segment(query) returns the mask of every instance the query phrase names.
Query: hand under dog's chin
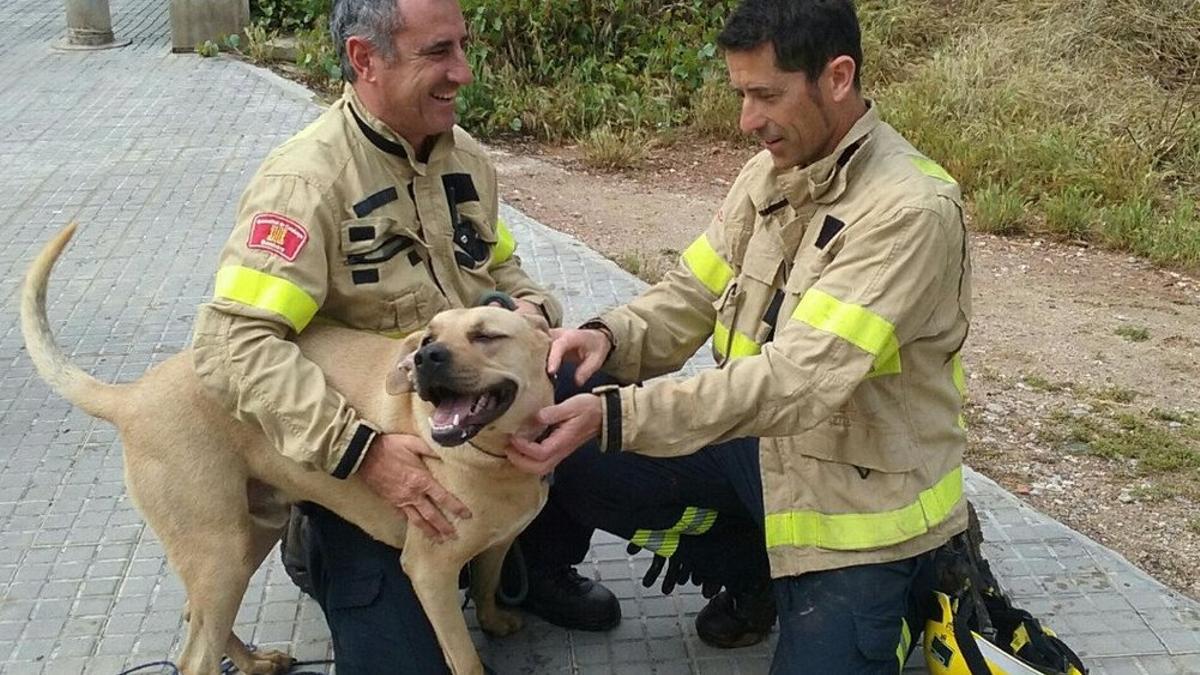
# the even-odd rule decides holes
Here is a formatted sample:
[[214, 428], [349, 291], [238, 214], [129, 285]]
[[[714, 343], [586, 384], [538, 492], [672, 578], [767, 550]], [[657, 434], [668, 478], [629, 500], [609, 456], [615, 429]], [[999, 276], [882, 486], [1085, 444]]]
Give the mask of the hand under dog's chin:
[[548, 425], [543, 425], [535, 423], [527, 423], [519, 428], [513, 435], [522, 439], [535, 442], [542, 438], [546, 434], [549, 429]]

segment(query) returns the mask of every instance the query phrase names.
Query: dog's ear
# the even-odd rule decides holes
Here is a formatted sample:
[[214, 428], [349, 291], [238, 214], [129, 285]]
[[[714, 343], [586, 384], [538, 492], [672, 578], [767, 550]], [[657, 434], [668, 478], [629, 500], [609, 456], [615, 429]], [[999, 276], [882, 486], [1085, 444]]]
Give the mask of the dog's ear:
[[411, 374], [413, 363], [413, 356], [419, 347], [425, 331], [418, 331], [403, 339], [396, 354], [396, 360], [390, 369], [385, 380], [385, 390], [390, 395], [397, 395], [410, 392], [414, 389]]
[[520, 312], [519, 315], [521, 316], [533, 326], [538, 331], [548, 334], [550, 333], [550, 327], [543, 315]]

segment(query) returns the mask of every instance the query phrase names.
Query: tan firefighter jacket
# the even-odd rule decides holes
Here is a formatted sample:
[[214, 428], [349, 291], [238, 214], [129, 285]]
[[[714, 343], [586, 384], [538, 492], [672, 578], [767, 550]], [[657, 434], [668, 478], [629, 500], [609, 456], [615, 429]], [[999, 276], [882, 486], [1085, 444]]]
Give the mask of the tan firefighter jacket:
[[289, 339], [316, 319], [396, 336], [420, 329], [441, 309], [475, 305], [484, 292], [497, 289], [539, 305], [553, 325], [561, 320], [561, 307], [523, 273], [514, 254], [515, 241], [499, 217], [495, 170], [480, 147], [460, 128], [439, 137], [426, 162], [417, 161], [410, 145], [367, 111], [349, 86], [340, 101], [268, 157], [242, 196], [235, 227], [220, 256], [213, 300], [199, 308], [194, 333], [194, 365], [203, 382], [242, 420], [259, 424], [283, 454], [345, 478], [356, 468], [375, 431], [369, 420], [361, 420], [340, 394], [327, 386], [317, 366], [303, 358]]
[[683, 253], [680, 265], [634, 301], [599, 318], [616, 343], [605, 368], [623, 382], [639, 381], [678, 369], [710, 336], [719, 366], [686, 379], [660, 379], [606, 393], [602, 447], [664, 457], [690, 453], [707, 444], [738, 437], [760, 437], [767, 545], [774, 577], [900, 559], [933, 549], [967, 526], [961, 474], [965, 435], [960, 416], [964, 384], [959, 356], [970, 318], [970, 271], [959, 188], [945, 170], [920, 154], [870, 108], [830, 156], [802, 169], [777, 172], [768, 153], [761, 153], [746, 164], [707, 231]]

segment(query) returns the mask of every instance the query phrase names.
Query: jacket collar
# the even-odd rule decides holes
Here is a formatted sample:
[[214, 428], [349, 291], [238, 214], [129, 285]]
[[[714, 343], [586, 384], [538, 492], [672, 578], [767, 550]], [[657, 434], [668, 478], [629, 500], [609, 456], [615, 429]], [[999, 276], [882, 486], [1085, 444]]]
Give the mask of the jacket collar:
[[453, 130], [439, 135], [435, 141], [428, 160], [424, 162], [417, 160], [417, 155], [410, 143], [370, 112], [362, 102], [351, 84], [347, 83], [344, 87], [342, 99], [348, 123], [357, 130], [365, 140], [379, 150], [393, 156], [400, 162], [412, 169], [417, 175], [425, 175], [429, 164], [434, 164], [443, 156], [452, 151], [455, 145]]
[[827, 204], [836, 201], [844, 191], [859, 158], [864, 154], [861, 150], [871, 140], [867, 137], [880, 123], [878, 112], [868, 100], [868, 108], [841, 140], [831, 154], [805, 167], [786, 170], [776, 175], [777, 188], [794, 207], [810, 199], [817, 203]]

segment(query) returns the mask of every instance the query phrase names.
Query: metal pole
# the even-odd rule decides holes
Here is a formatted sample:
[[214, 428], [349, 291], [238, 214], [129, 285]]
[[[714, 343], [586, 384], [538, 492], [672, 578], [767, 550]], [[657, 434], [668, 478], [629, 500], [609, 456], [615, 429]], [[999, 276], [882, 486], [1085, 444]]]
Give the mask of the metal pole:
[[102, 49], [121, 46], [130, 43], [126, 41], [118, 43], [114, 38], [109, 4], [109, 0], [66, 0], [67, 38], [59, 47], [66, 49]]

